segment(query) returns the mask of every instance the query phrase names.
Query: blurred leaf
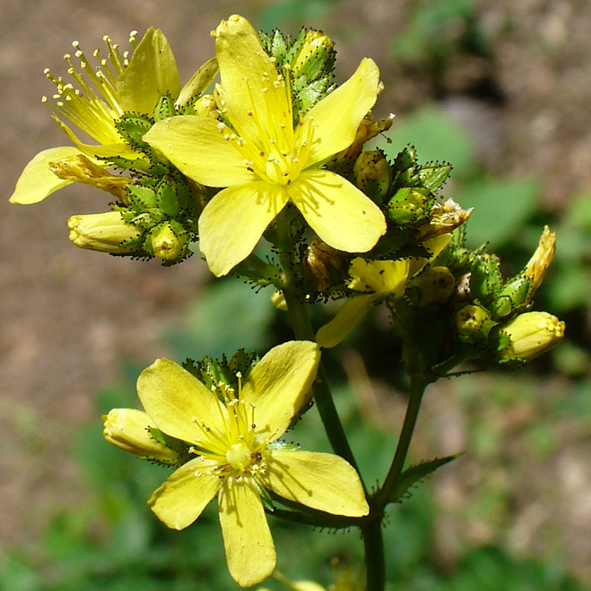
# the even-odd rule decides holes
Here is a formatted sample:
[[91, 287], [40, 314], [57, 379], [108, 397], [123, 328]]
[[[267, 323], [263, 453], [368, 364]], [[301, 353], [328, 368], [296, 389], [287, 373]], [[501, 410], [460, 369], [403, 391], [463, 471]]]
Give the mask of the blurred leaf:
[[447, 116], [443, 111], [435, 107], [428, 107], [408, 116], [396, 118], [390, 132], [391, 144], [380, 145], [388, 157], [392, 159], [409, 143], [416, 147], [420, 162], [437, 161], [448, 161], [453, 165], [452, 178], [461, 179], [472, 174], [475, 166], [475, 148], [467, 131], [460, 125]]
[[233, 281], [219, 281], [207, 287], [188, 315], [184, 330], [170, 333], [166, 338], [175, 351], [175, 356], [179, 359], [189, 358], [200, 359], [206, 356], [221, 358], [224, 353], [230, 358], [238, 349], [243, 348], [248, 351], [264, 349], [267, 344], [269, 330], [275, 311], [270, 299], [271, 291], [256, 294], [249, 285]]
[[294, 35], [297, 30], [292, 30], [294, 25], [298, 28], [307, 23], [312, 23], [317, 20], [328, 15], [334, 4], [339, 0], [278, 0], [280, 1], [270, 2], [262, 11], [258, 20], [260, 29], [266, 32], [269, 32], [276, 28], [280, 29], [284, 32], [290, 32]]
[[467, 239], [469, 246], [476, 247], [487, 241], [492, 244], [493, 250], [503, 246], [516, 236], [528, 218], [535, 212], [541, 188], [538, 180], [534, 179], [496, 180], [491, 179], [473, 182], [453, 198], [458, 201], [464, 209], [475, 207], [467, 227]]
[[557, 266], [555, 276], [552, 282], [548, 286], [546, 295], [551, 305], [553, 312], [559, 314], [567, 312], [578, 307], [587, 306], [589, 303], [591, 295], [589, 273], [586, 268], [579, 264], [571, 266]]
[[564, 220], [569, 225], [575, 228], [585, 231], [591, 231], [591, 192], [586, 191], [573, 197], [565, 214]]

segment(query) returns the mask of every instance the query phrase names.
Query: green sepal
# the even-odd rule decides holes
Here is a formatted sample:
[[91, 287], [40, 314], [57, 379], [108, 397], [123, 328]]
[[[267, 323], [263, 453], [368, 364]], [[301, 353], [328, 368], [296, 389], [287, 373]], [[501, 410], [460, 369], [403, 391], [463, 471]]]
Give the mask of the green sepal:
[[130, 199], [130, 202], [140, 211], [144, 211], [153, 208], [158, 207], [158, 198], [155, 191], [147, 187], [137, 184], [130, 183], [126, 189]]
[[417, 186], [421, 183], [417, 168], [418, 163], [416, 150], [413, 146], [409, 144], [398, 154], [392, 164], [393, 176], [392, 190], [395, 192], [397, 189], [410, 186]]
[[507, 316], [512, 313], [517, 311], [527, 303], [532, 283], [531, 279], [524, 275], [520, 275], [507, 282], [500, 292], [493, 306], [493, 311], [496, 316], [501, 318]]
[[442, 466], [460, 457], [465, 452], [461, 452], [456, 454], [442, 458], [422, 462], [415, 466], [410, 467], [401, 474], [396, 487], [392, 492], [391, 496], [388, 500], [389, 503], [400, 502], [404, 499], [411, 497], [410, 489], [414, 486], [422, 481], [429, 476], [436, 470]]
[[474, 260], [471, 271], [470, 282], [470, 289], [473, 297], [483, 302], [489, 302], [493, 299], [495, 299], [503, 284], [503, 280], [500, 268], [500, 260], [496, 255], [488, 254], [483, 254]]
[[177, 463], [163, 461], [148, 457], [146, 458], [155, 463], [167, 466], [178, 466], [184, 463], [193, 457], [189, 452], [190, 446], [183, 441], [165, 434], [159, 429], [154, 427], [150, 427], [149, 432], [153, 439], [158, 443], [171, 449], [179, 454], [179, 462]]
[[169, 178], [164, 177], [160, 181], [156, 192], [157, 198], [157, 205], [161, 212], [171, 217], [174, 217], [178, 215], [180, 211], [180, 206], [175, 189], [175, 186]]
[[399, 189], [389, 201], [386, 207], [386, 215], [387, 219], [402, 228], [414, 226], [427, 219], [434, 200], [433, 199], [428, 189], [417, 187], [405, 187]]
[[422, 186], [434, 194], [442, 187], [447, 180], [452, 169], [452, 165], [448, 163], [431, 162], [420, 166], [418, 173]]
[[154, 113], [154, 121], [157, 122], [162, 120], [173, 116], [176, 114], [175, 107], [175, 102], [169, 92], [163, 94], [157, 104]]
[[259, 35], [261, 42], [266, 53], [271, 57], [276, 59], [278, 63], [282, 63], [284, 61], [288, 51], [288, 45], [285, 37], [279, 29], [274, 29], [270, 35], [260, 32]]
[[148, 117], [129, 113], [124, 113], [119, 120], [115, 121], [115, 126], [117, 130], [126, 141], [133, 147], [141, 149], [150, 149], [149, 145], [143, 141], [143, 137], [150, 129], [154, 123], [153, 119]]

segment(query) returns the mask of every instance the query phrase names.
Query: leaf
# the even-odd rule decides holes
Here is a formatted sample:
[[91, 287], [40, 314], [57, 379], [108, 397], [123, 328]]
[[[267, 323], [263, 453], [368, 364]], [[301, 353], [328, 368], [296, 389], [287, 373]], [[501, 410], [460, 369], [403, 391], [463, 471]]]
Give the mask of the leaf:
[[393, 492], [389, 502], [397, 502], [410, 496], [408, 492], [411, 487], [422, 481], [440, 467], [460, 457], [465, 452], [460, 453], [445, 457], [423, 462], [415, 466], [410, 467], [402, 473], [399, 479], [398, 485]]

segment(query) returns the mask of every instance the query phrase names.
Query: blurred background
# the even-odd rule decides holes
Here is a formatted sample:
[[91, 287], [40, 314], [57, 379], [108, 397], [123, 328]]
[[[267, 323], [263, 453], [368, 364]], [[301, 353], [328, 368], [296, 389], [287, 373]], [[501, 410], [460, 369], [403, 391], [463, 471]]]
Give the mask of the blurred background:
[[[144, 503], [169, 472], [138, 461], [103, 443], [99, 416], [113, 407], [137, 406], [134, 384], [138, 373], [156, 358], [232, 354], [239, 346], [262, 351], [290, 335], [264, 293], [257, 298], [248, 286], [222, 281], [210, 286], [208, 270], [197, 255], [182, 265], [170, 268], [78, 250], [68, 241], [66, 222], [70, 215], [106, 211], [106, 200], [98, 192], [71, 185], [35, 207], [7, 203], [23, 167], [39, 150], [68, 143], [40, 99], [54, 91], [42, 70], [65, 76], [64, 56], [76, 39], [89, 57], [106, 34], [126, 49], [129, 31], [161, 27], [172, 45], [183, 81], [214, 52], [210, 33], [222, 19], [238, 11], [259, 29], [297, 33], [302, 24], [326, 31], [337, 44], [337, 80], [344, 81], [365, 55], [377, 61], [385, 87], [374, 114], [397, 114], [385, 150], [393, 157], [408, 141], [416, 145], [420, 161], [451, 160], [455, 169], [442, 194], [475, 209], [467, 237], [472, 247], [489, 239], [492, 250], [502, 255], [508, 276], [526, 263], [546, 222], [559, 234], [556, 260], [536, 298], [536, 309], [550, 311], [568, 322], [565, 344], [520, 371], [475, 374], [437, 384], [428, 391], [411, 452], [414, 461], [466, 451], [453, 465], [444, 467], [402, 504], [391, 508], [385, 533], [391, 583], [398, 590], [591, 589], [591, 338], [589, 321], [591, 254], [591, 4], [586, 0], [267, 0], [206, 2], [201, 0], [0, 1], [0, 174], [4, 190], [0, 205], [0, 531], [0, 588], [11, 591], [80, 590], [216, 590], [236, 587], [227, 575], [215, 507], [185, 532], [169, 532], [159, 524]], [[332, 355], [338, 401], [368, 483], [384, 476], [405, 408], [404, 394], [391, 381], [398, 360], [392, 358], [386, 320], [378, 309], [367, 326]], [[281, 572], [292, 578], [313, 577], [326, 586], [345, 568], [356, 574], [362, 550], [357, 534], [318, 533], [273, 522]], [[293, 438], [311, 449], [327, 449], [313, 409]]]

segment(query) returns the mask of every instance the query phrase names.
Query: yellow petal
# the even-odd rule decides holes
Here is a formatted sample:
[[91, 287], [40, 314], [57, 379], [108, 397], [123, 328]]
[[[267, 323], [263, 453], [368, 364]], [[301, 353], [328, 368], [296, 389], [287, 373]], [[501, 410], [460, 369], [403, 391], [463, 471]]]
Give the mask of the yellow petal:
[[266, 518], [261, 500], [254, 484], [247, 478], [243, 478], [239, 481], [226, 479], [220, 491], [219, 500], [219, 514], [222, 530], [228, 567], [231, 575], [238, 584], [243, 587], [248, 587], [261, 582], [273, 572], [276, 562], [276, 555], [273, 541]]
[[315, 127], [314, 140], [309, 157], [305, 165], [306, 167], [321, 161], [346, 148], [353, 142], [358, 128], [365, 115], [374, 105], [377, 97], [379, 81], [379, 69], [371, 59], [363, 58], [356, 72], [348, 80], [313, 107], [307, 116], [313, 118]]
[[[57, 124], [59, 125], [69, 138], [77, 147], [79, 151], [95, 161], [95, 163], [100, 164], [100, 162], [96, 162], [96, 158], [102, 158], [119, 157], [131, 159], [137, 159], [142, 157], [143, 155], [133, 150], [132, 147], [125, 143], [117, 143], [94, 145], [82, 143], [70, 128], [64, 123], [56, 117], [53, 117]], [[119, 136], [113, 126], [113, 136]]]
[[422, 242], [421, 245], [432, 255], [428, 258], [414, 258], [410, 260], [409, 277], [412, 277], [421, 271], [426, 265], [437, 257], [452, 240], [452, 235], [448, 233], [447, 234], [443, 234]]
[[401, 295], [404, 291], [405, 286], [409, 273], [409, 263], [407, 259], [392, 261], [378, 261], [366, 260], [360, 257], [356, 257], [352, 262], [349, 271], [349, 275], [353, 278], [349, 283], [349, 288], [360, 291], [372, 291], [377, 292], [381, 291], [396, 295]]
[[298, 413], [311, 394], [310, 388], [316, 375], [320, 358], [320, 354], [317, 344], [309, 341], [291, 341], [271, 349], [253, 369], [243, 387], [243, 401], [254, 406], [254, 418], [257, 433], [264, 437], [272, 434], [274, 439], [280, 437], [288, 427], [294, 415]]
[[163, 154], [186, 175], [199, 183], [213, 187], [227, 187], [256, 180], [258, 177], [248, 170], [243, 157], [234, 147], [233, 143], [223, 138], [231, 132], [224, 125], [213, 119], [196, 116], [177, 116], [157, 123], [144, 135], [143, 139]]
[[368, 514], [369, 509], [358, 474], [350, 464], [337, 455], [293, 450], [270, 450], [271, 458], [268, 462], [268, 470], [261, 480], [265, 486], [286, 499], [300, 503], [306, 506], [333, 514], [354, 517], [360, 517]]
[[316, 335], [316, 341], [320, 347], [327, 348], [331, 348], [337, 345], [349, 334], [362, 318], [367, 308], [376, 298], [376, 294], [368, 294], [354, 297], [346, 301], [331, 321], [319, 329]]
[[284, 86], [273, 84], [277, 77], [275, 65], [263, 49], [257, 33], [247, 20], [234, 14], [226, 21], [222, 21], [216, 31], [216, 54], [220, 68], [220, 75], [227, 114], [242, 136], [257, 141], [262, 132], [266, 137], [275, 137], [277, 117], [291, 112]]
[[172, 474], [151, 496], [148, 503], [158, 518], [170, 528], [180, 530], [188, 526], [196, 520], [207, 505], [214, 498], [221, 486], [221, 482], [218, 476], [205, 474], [207, 469], [213, 467], [214, 463], [197, 458], [186, 463]]
[[386, 223], [383, 213], [366, 195], [341, 176], [326, 170], [305, 170], [300, 176], [288, 189], [291, 198], [312, 228], [324, 242], [337, 249], [348, 252], [365, 252], [371, 249], [386, 230]]
[[200, 424], [203, 423], [213, 431], [219, 433], [223, 432], [222, 420], [217, 399], [210, 390], [174, 361], [167, 359], [160, 359], [142, 372], [137, 383], [138, 395], [145, 410], [161, 431], [173, 437], [192, 443], [203, 434], [195, 424], [194, 419], [198, 419]]
[[176, 108], [182, 108], [193, 101], [197, 97], [201, 96], [206, 89], [211, 83], [219, 71], [218, 63], [216, 58], [211, 58], [196, 71], [188, 82], [183, 87], [175, 103]]
[[134, 51], [128, 66], [123, 71], [117, 81], [116, 88], [122, 110], [144, 114], [152, 115], [157, 104], [163, 94], [169, 92], [174, 100], [180, 93], [180, 81], [175, 58], [168, 42], [161, 30], [151, 27], [146, 33]]
[[26, 204], [26, 205], [40, 202], [52, 193], [70, 184], [71, 181], [62, 180], [50, 170], [49, 163], [81, 153], [76, 147], [60, 147], [46, 150], [39, 153], [27, 164], [18, 181], [14, 192], [10, 199], [12, 203]]
[[226, 274], [237, 264], [246, 258], [253, 250], [267, 227], [288, 201], [288, 196], [283, 187], [260, 181], [226, 188], [216, 195], [206, 206], [199, 219], [200, 248], [206, 258], [210, 270], [218, 277]]
[[169, 463], [179, 463], [179, 455], [176, 451], [155, 440], [149, 429], [157, 427], [146, 413], [135, 409], [113, 409], [104, 418], [103, 436], [110, 443], [123, 450], [145, 458], [155, 459]]

